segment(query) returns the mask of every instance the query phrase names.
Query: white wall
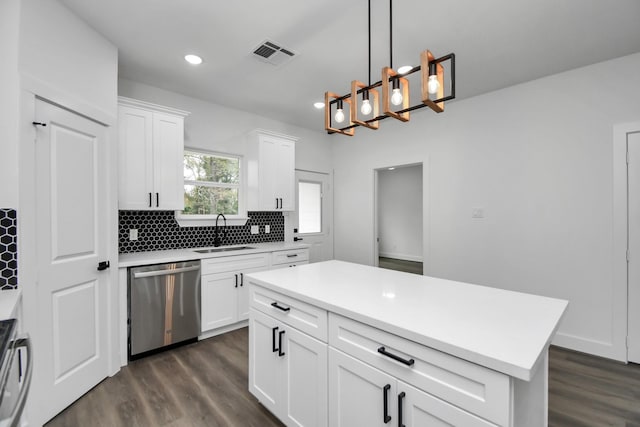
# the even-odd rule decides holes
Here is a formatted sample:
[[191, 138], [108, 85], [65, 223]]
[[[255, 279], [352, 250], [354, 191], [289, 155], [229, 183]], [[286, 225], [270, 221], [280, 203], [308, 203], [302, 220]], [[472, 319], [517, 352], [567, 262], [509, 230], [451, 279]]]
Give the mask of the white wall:
[[20, 0], [1, 0], [0, 5], [0, 52], [2, 59], [2, 64], [0, 68], [0, 115], [0, 208], [17, 208], [18, 204], [18, 110], [19, 91], [18, 52], [20, 4]]
[[378, 171], [378, 216], [379, 256], [419, 262], [423, 261], [422, 241], [423, 213], [423, 178], [421, 164], [405, 167], [398, 167], [392, 170], [384, 169]]
[[[425, 212], [425, 274], [434, 276], [568, 299], [570, 304], [555, 342], [579, 350], [621, 359], [625, 357], [626, 311], [621, 290], [614, 288], [612, 266], [612, 136], [614, 123], [637, 121], [640, 116], [640, 53], [545, 78], [466, 100], [449, 103], [440, 116], [425, 109], [413, 113], [409, 124], [387, 119], [382, 121], [380, 130], [357, 129], [355, 138], [334, 136], [335, 224], [335, 258], [371, 265], [373, 246], [373, 169], [390, 164], [425, 162], [426, 183], [423, 194], [430, 209]], [[471, 219], [472, 207], [484, 207], [485, 219]]]

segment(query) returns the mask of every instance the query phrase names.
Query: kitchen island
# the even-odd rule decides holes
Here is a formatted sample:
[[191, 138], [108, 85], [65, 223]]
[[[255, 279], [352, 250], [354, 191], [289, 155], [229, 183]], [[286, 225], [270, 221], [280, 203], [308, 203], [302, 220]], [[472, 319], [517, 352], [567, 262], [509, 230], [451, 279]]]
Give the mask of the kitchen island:
[[567, 306], [567, 301], [336, 261], [330, 261], [286, 269], [250, 274], [250, 318], [249, 389], [262, 403], [286, 424], [311, 426], [392, 425], [420, 426], [429, 423], [468, 426], [547, 426], [547, 392], [548, 348]]

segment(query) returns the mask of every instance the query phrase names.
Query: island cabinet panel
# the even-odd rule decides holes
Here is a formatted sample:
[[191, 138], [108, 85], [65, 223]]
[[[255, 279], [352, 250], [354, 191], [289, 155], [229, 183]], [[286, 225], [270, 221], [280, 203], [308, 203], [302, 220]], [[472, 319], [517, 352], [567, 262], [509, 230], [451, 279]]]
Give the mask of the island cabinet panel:
[[[416, 387], [500, 425], [508, 425], [510, 414], [510, 378], [506, 375], [405, 339], [398, 336], [330, 312], [329, 317], [329, 345], [342, 351]], [[398, 356], [402, 361], [392, 358]]]
[[250, 350], [249, 363], [249, 390], [262, 404], [287, 425], [310, 427], [327, 427], [327, 417], [328, 380], [327, 373], [327, 344], [309, 336], [274, 318], [252, 308], [250, 312], [249, 333]]
[[327, 312], [317, 307], [268, 289], [256, 286], [250, 286], [250, 305], [257, 310], [269, 315], [315, 338], [325, 342], [327, 341]]

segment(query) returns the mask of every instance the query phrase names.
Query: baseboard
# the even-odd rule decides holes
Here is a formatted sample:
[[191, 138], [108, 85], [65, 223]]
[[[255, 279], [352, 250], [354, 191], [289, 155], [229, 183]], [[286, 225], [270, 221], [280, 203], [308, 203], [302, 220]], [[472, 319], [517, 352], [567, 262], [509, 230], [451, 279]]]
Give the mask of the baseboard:
[[552, 344], [561, 347], [593, 355], [627, 363], [627, 355], [625, 343], [616, 346], [612, 343], [589, 339], [564, 333], [558, 332], [552, 341]]
[[244, 320], [236, 323], [205, 332], [201, 334], [197, 339], [200, 340], [206, 339], [232, 331], [238, 329], [248, 326], [248, 320]]
[[391, 258], [396, 259], [417, 262], [423, 262], [423, 257], [421, 256], [411, 255], [398, 253], [384, 252], [379, 252], [379, 257]]

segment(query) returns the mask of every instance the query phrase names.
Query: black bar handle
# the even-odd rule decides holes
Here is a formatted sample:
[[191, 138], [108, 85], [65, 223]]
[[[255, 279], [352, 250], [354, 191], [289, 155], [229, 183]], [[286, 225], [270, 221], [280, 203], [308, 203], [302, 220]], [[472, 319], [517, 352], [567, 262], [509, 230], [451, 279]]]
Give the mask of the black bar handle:
[[294, 242], [297, 241], [301, 241], [304, 239], [299, 237], [294, 237]]
[[278, 348], [276, 346], [276, 333], [279, 328], [277, 326], [273, 328], [272, 329], [272, 352], [274, 352], [278, 351]]
[[286, 312], [290, 311], [290, 307], [284, 307], [280, 306], [277, 302], [273, 302], [272, 304], [271, 302], [271, 306], [280, 310]]
[[283, 330], [278, 333], [279, 337], [279, 341], [278, 356], [281, 357], [285, 355], [285, 352], [282, 351], [282, 338], [286, 331]]
[[283, 209], [283, 200], [282, 198], [278, 199], [280, 200], [280, 209]]
[[152, 194], [151, 192], [147, 194], [149, 194], [149, 207], [152, 207]]
[[159, 207], [159, 193], [156, 193], [156, 207]]
[[242, 287], [244, 283], [243, 273], [240, 273], [240, 286]]
[[398, 396], [398, 427], [406, 427], [403, 423], [403, 411], [402, 406], [403, 400], [405, 396], [405, 392], [401, 392]]
[[238, 286], [238, 274], [233, 275], [235, 276], [235, 288], [239, 287]]
[[388, 384], [383, 387], [383, 420], [385, 424], [389, 422], [392, 419], [388, 412], [388, 393], [390, 389], [390, 384]]
[[98, 265], [97, 270], [100, 271], [106, 270], [106, 269], [110, 268], [110, 262], [108, 261], [102, 261], [98, 263]]
[[402, 358], [394, 354], [390, 353], [386, 350], [384, 346], [378, 348], [378, 352], [392, 359], [404, 364], [408, 366], [412, 366], [415, 362], [416, 361], [412, 358], [408, 360]]
[[276, 207], [274, 208], [278, 209], [278, 198], [275, 198], [276, 203]]
[[288, 253], [287, 258], [293, 258], [298, 256], [298, 254], [289, 254]]
[[42, 122], [34, 122], [36, 121], [32, 122], [33, 125], [45, 127], [47, 126], [47, 124]]

